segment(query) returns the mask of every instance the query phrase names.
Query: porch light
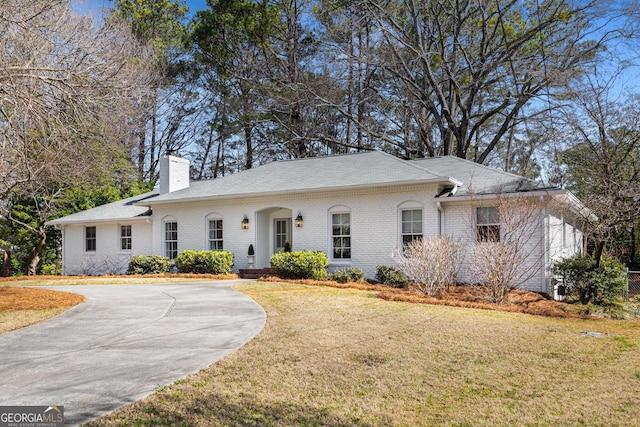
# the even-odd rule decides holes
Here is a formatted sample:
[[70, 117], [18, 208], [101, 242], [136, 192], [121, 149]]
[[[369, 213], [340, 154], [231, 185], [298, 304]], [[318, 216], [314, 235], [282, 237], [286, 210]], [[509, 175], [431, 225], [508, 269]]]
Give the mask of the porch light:
[[245, 229], [249, 229], [249, 220], [246, 214], [244, 217], [244, 218], [241, 223], [241, 228], [247, 230]]
[[295, 219], [295, 223], [296, 227], [301, 228], [303, 225], [303, 218], [300, 212], [298, 212], [297, 216]]

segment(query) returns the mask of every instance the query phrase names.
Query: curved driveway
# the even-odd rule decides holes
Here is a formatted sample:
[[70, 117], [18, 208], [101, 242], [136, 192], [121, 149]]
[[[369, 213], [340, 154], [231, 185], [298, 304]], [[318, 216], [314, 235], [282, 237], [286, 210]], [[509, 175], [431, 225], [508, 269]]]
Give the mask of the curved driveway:
[[253, 338], [265, 326], [266, 316], [262, 308], [248, 297], [232, 289], [232, 285], [239, 281], [223, 281], [160, 285], [112, 285], [57, 287], [49, 288], [86, 295], [86, 302], [48, 321], [0, 336], [0, 405], [64, 405], [65, 425], [85, 422], [140, 399], [162, 386], [208, 366]]

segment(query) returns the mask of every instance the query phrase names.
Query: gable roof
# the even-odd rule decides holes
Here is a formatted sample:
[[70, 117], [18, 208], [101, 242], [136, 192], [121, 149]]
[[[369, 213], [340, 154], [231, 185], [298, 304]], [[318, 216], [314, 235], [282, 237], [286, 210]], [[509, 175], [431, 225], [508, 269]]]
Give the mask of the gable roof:
[[158, 195], [158, 191], [152, 191], [128, 198], [96, 207], [47, 222], [50, 225], [61, 225], [73, 223], [98, 222], [125, 220], [130, 220], [136, 218], [145, 219], [151, 212], [148, 206], [137, 204], [145, 200]]
[[454, 156], [443, 156], [430, 158], [418, 159], [410, 161], [422, 168], [436, 174], [450, 174], [456, 179], [463, 183], [455, 193], [454, 197], [477, 195], [516, 193], [535, 191], [547, 191], [560, 190], [556, 187], [548, 186], [536, 181], [525, 178], [521, 176], [499, 170]]
[[424, 183], [442, 183], [461, 184], [447, 174], [433, 173], [415, 164], [379, 151], [372, 151], [338, 156], [319, 157], [279, 161], [270, 163], [217, 179], [191, 182], [188, 188], [161, 195], [144, 202], [148, 205], [178, 201], [190, 201], [223, 198], [247, 197], [261, 195], [290, 194], [320, 191], [340, 190], [356, 188], [378, 187]]

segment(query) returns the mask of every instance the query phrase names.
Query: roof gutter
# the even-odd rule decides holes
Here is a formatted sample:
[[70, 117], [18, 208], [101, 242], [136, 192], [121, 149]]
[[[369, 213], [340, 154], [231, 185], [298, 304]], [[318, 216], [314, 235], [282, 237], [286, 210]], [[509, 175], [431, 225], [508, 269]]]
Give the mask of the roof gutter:
[[94, 219], [87, 219], [77, 220], [63, 221], [55, 220], [47, 221], [44, 225], [55, 226], [61, 226], [77, 224], [88, 223], [103, 223], [126, 222], [140, 222], [144, 221], [149, 222], [153, 219], [150, 215], [140, 215], [133, 217], [129, 217]]
[[[565, 189], [547, 189], [545, 190], [539, 190], [504, 193], [498, 195], [503, 198], [532, 197], [543, 197], [564, 196], [566, 199], [566, 204], [570, 211], [581, 218], [593, 221], [597, 221], [597, 216], [588, 208], [572, 193]], [[496, 199], [496, 193], [490, 194], [478, 194], [454, 196], [439, 199], [441, 203], [460, 202], [465, 201], [492, 200]]]

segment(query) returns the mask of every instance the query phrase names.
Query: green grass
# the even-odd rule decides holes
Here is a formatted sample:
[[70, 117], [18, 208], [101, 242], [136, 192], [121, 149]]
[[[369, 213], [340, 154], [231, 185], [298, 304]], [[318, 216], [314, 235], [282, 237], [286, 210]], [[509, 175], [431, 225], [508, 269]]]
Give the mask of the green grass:
[[[163, 388], [147, 398], [99, 420], [91, 425], [311, 426], [522, 425], [548, 426], [583, 425], [624, 426], [640, 418], [640, 321], [556, 319], [520, 314], [386, 301], [376, 298], [373, 292], [276, 283], [251, 283], [238, 287], [261, 304], [269, 314], [266, 328], [252, 341], [228, 357], [194, 375]], [[583, 336], [581, 332], [601, 332], [603, 337]]]

